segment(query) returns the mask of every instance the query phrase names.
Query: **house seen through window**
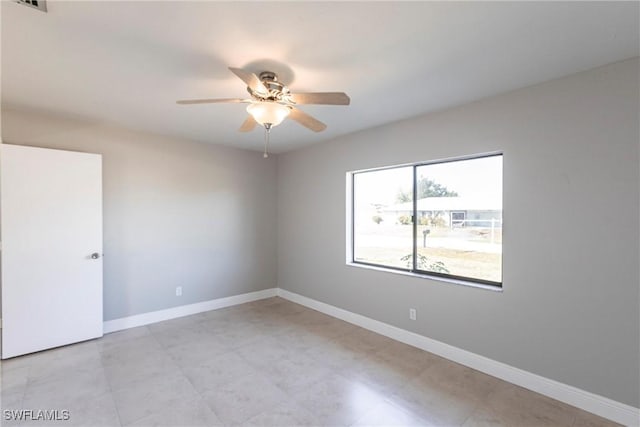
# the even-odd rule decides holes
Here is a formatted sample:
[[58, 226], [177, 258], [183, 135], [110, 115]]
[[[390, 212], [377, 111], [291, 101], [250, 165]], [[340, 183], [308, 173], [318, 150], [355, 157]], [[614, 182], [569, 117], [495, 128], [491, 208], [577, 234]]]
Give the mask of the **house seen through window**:
[[393, 167], [352, 173], [352, 263], [385, 267], [427, 275], [458, 279], [501, 287], [502, 281], [502, 154]]

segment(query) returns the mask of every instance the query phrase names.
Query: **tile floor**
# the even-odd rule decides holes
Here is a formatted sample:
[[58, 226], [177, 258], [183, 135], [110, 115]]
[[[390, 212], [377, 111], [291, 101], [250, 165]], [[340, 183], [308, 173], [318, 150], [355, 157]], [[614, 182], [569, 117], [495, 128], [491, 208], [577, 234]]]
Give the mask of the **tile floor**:
[[[110, 334], [100, 339], [12, 359], [2, 363], [2, 409], [67, 409], [71, 419], [52, 424], [74, 426], [370, 426], [604, 426], [615, 425], [595, 416], [449, 361], [279, 298], [263, 300]], [[51, 425], [44, 421], [16, 422], [5, 420], [3, 410], [2, 425]]]

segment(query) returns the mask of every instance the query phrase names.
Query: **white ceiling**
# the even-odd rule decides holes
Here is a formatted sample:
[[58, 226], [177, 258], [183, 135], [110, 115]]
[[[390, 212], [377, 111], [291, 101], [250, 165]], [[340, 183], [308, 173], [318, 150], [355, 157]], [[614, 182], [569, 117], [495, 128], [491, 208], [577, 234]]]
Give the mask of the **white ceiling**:
[[295, 91], [345, 91], [351, 96], [351, 106], [304, 106], [300, 108], [329, 125], [326, 131], [316, 134], [289, 120], [272, 131], [272, 151], [282, 152], [358, 130], [434, 111], [639, 55], [639, 2], [489, 2], [214, 2], [150, 1], [142, 2], [48, 1], [48, 14], [12, 2], [2, 1], [2, 105], [50, 111], [188, 139], [260, 150], [263, 136], [259, 128], [245, 135], [236, 131], [247, 115], [242, 104], [175, 105], [177, 99], [247, 96], [245, 85], [226, 68], [230, 65], [256, 71], [273, 70]]

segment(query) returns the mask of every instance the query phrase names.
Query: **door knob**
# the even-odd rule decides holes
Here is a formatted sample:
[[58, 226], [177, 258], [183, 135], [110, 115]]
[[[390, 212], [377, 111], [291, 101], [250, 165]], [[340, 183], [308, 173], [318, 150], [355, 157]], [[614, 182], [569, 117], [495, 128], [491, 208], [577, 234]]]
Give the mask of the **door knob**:
[[94, 254], [93, 252], [90, 256], [91, 259], [98, 259], [100, 256], [100, 254], [96, 252]]

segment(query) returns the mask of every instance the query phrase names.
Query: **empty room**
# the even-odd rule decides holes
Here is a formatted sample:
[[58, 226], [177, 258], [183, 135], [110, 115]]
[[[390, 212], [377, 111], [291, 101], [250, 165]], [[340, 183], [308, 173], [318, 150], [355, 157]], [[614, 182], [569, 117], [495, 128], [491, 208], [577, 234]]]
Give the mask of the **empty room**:
[[0, 0], [1, 73], [0, 158], [0, 426], [466, 426], [640, 426], [640, 2], [216, 1], [110, 1]]

